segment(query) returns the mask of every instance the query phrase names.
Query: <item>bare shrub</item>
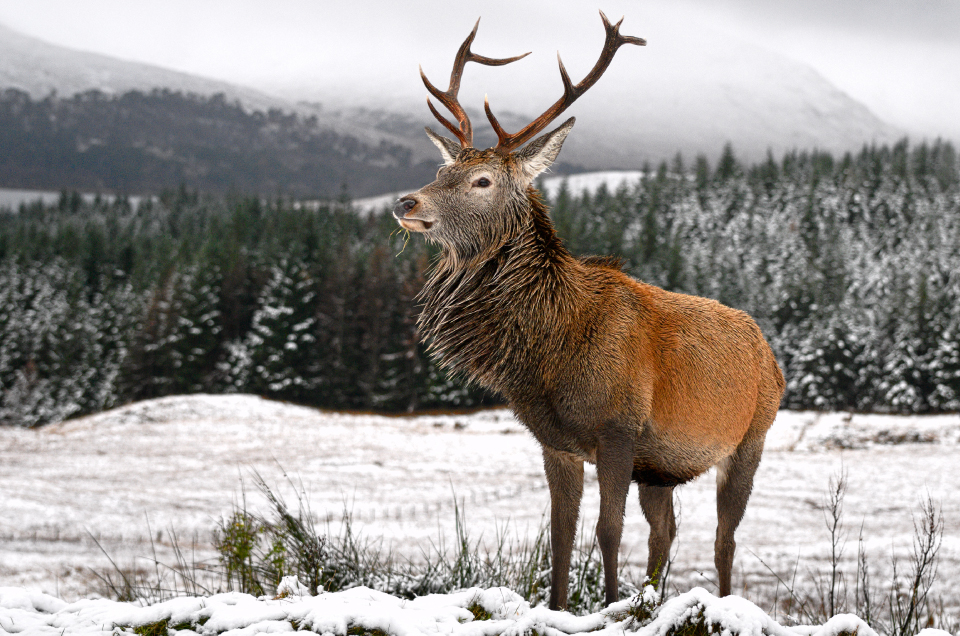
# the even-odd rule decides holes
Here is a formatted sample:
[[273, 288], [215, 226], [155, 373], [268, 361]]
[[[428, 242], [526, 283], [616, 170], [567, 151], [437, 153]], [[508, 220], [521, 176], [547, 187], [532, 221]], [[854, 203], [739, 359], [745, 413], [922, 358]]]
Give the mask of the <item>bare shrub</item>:
[[[943, 609], [943, 601], [932, 597], [931, 592], [937, 579], [937, 559], [942, 540], [943, 520], [940, 506], [928, 495], [921, 501], [919, 514], [914, 517], [913, 553], [906, 576], [902, 574], [902, 564], [894, 553], [891, 557], [893, 576], [886, 586], [878, 584], [871, 574], [870, 560], [866, 550], [862, 523], [859, 530], [855, 580], [851, 606], [849, 586], [844, 573], [843, 558], [847, 539], [843, 519], [843, 502], [848, 487], [847, 472], [842, 470], [830, 479], [828, 493], [821, 508], [830, 540], [830, 552], [828, 569], [816, 568], [809, 570], [807, 578], [798, 580], [800, 565], [799, 556], [792, 572], [787, 576], [777, 573], [760, 558], [761, 562], [777, 579], [773, 610], [774, 616], [781, 610], [794, 623], [821, 624], [834, 616], [851, 610], [877, 631], [895, 636], [913, 636], [926, 627], [941, 626], [945, 629], [956, 622]], [[781, 586], [788, 595], [781, 600], [779, 593]]]

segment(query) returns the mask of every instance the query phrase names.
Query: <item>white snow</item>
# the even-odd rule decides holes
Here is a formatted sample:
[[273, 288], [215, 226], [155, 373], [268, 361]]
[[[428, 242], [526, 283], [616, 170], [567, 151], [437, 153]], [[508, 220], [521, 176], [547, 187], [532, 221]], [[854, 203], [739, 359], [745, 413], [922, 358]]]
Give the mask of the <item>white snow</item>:
[[376, 213], [386, 208], [392, 209], [400, 197], [415, 190], [415, 187], [409, 190], [395, 192], [363, 198], [352, 201], [352, 207], [362, 214]]
[[58, 202], [60, 194], [58, 192], [48, 191], [31, 190], [0, 188], [0, 210], [6, 209], [15, 210], [22, 204], [29, 204], [40, 202], [47, 206], [54, 205]]
[[[46, 206], [52, 206], [57, 204], [60, 198], [60, 192], [39, 190], [0, 188], [0, 210], [16, 211], [21, 204], [28, 205], [40, 202]], [[129, 196], [128, 201], [135, 210], [145, 198], [141, 196]], [[94, 193], [82, 193], [81, 198], [88, 204], [93, 203], [98, 195]], [[105, 194], [100, 197], [109, 203], [113, 202], [116, 197], [110, 194]]]
[[540, 180], [539, 187], [544, 194], [554, 198], [560, 190], [562, 184], [566, 182], [569, 193], [574, 197], [586, 192], [593, 194], [603, 185], [612, 193], [616, 192], [621, 186], [631, 187], [638, 183], [643, 176], [644, 172], [633, 170], [619, 170], [617, 171], [607, 171], [591, 172], [569, 175], [548, 176]]
[[[549, 503], [538, 445], [506, 408], [463, 414], [399, 417], [325, 412], [244, 395], [166, 397], [38, 429], [0, 428], [0, 586], [21, 586], [70, 601], [88, 597], [98, 584], [91, 571], [109, 572], [110, 564], [90, 536], [94, 536], [121, 567], [154, 568], [147, 557], [175, 563], [166, 530], [173, 529], [188, 552], [196, 541], [196, 559], [214, 559], [210, 533], [220, 515], [229, 512], [245, 479], [249, 509], [265, 506], [249, 482], [252, 470], [287, 494], [285, 474], [303, 482], [312, 510], [335, 531], [344, 506], [353, 510], [354, 528], [370, 538], [383, 537], [384, 547], [414, 558], [454, 532], [453, 495], [463, 504], [470, 537], [493, 540], [498, 530], [530, 538], [545, 518]], [[783, 576], [807, 576], [828, 559], [830, 546], [821, 509], [830, 479], [841, 468], [847, 471], [845, 566], [851, 578], [861, 523], [874, 581], [889, 581], [891, 553], [901, 556], [901, 572], [912, 548], [913, 516], [927, 494], [942, 506], [945, 527], [937, 587], [931, 592], [956, 605], [960, 590], [960, 415], [905, 417], [783, 411], [771, 429], [751, 500], [737, 535], [734, 590], [766, 607], [761, 591], [776, 584], [768, 566]], [[715, 479], [712, 472], [677, 490], [680, 520], [670, 585], [682, 591], [698, 586], [714, 590]], [[633, 494], [627, 505], [622, 552], [633, 581], [644, 568], [648, 528]], [[588, 467], [581, 522], [587, 533], [595, 525], [599, 502], [595, 472]]]
[[[700, 587], [667, 600], [646, 624], [640, 624], [628, 614], [634, 599], [618, 602], [598, 613], [580, 617], [531, 605], [507, 588], [472, 588], [449, 594], [430, 595], [406, 601], [362, 586], [341, 592], [276, 598], [250, 596], [238, 593], [219, 594], [208, 597], [184, 597], [147, 606], [100, 599], [82, 600], [68, 605], [52, 597], [16, 588], [0, 588], [0, 629], [29, 634], [114, 634], [168, 620], [168, 628], [182, 634], [243, 634], [297, 632], [303, 634], [346, 636], [348, 629], [380, 630], [392, 636], [520, 636], [533, 633], [549, 636], [590, 633], [599, 636], [664, 636], [687, 622], [705, 621], [717, 634], [749, 636], [834, 636], [844, 632], [867, 636], [876, 636], [876, 632], [860, 619], [851, 615], [837, 615], [822, 626], [791, 628], [782, 627], [751, 602], [738, 597], [717, 598]], [[476, 620], [468, 607], [477, 603], [493, 615], [487, 620]], [[944, 636], [946, 632], [925, 629], [922, 636]]]

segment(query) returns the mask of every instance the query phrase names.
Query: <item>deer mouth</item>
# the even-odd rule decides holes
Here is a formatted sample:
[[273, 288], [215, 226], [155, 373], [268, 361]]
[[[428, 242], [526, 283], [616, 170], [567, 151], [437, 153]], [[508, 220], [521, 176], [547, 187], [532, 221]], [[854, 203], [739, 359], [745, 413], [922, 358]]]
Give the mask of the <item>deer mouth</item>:
[[413, 218], [401, 218], [397, 219], [400, 226], [407, 230], [415, 232], [424, 232], [430, 230], [434, 223], [433, 221], [429, 221]]

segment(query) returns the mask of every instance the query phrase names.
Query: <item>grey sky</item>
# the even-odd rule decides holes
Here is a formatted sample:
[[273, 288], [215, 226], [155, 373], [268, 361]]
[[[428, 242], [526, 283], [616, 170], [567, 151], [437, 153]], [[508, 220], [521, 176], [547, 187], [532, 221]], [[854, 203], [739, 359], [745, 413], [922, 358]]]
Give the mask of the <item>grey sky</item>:
[[863, 102], [881, 117], [914, 133], [945, 134], [960, 139], [960, 33], [960, 2], [955, 0], [812, 0], [697, 0], [695, 4], [715, 17], [718, 27], [738, 32], [747, 39], [811, 65], [846, 92]]
[[[602, 36], [595, 8], [582, 2], [494, 0], [479, 2], [358, 0], [354, 1], [278, 0], [268, 3], [249, 0], [149, 0], [0, 0], [0, 23], [54, 43], [183, 70], [297, 96], [319, 97], [317, 90], [340, 87], [354, 80], [387, 95], [417, 83], [416, 62], [443, 81], [453, 51], [479, 14], [484, 17], [477, 49], [488, 55], [507, 55], [532, 50], [539, 56], [538, 71], [554, 65], [552, 52], [559, 48], [575, 77], [588, 69]], [[960, 136], [960, 1], [955, 0], [701, 0], [663, 1], [609, 0], [601, 4], [611, 18], [626, 14], [624, 32], [645, 37], [652, 43], [677, 33], [694, 22], [809, 64], [847, 93], [866, 104], [882, 118], [919, 136]], [[723, 46], [722, 37], [699, 44], [705, 47]]]

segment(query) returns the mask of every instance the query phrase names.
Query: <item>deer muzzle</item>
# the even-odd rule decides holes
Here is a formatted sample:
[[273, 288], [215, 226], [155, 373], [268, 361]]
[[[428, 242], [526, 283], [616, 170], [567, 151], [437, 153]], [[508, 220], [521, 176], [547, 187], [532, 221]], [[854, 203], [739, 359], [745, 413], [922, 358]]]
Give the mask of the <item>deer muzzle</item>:
[[404, 196], [398, 200], [393, 210], [393, 215], [397, 220], [401, 227], [410, 231], [421, 232], [429, 230], [432, 226], [434, 221], [422, 217], [419, 203], [415, 198], [408, 196]]

